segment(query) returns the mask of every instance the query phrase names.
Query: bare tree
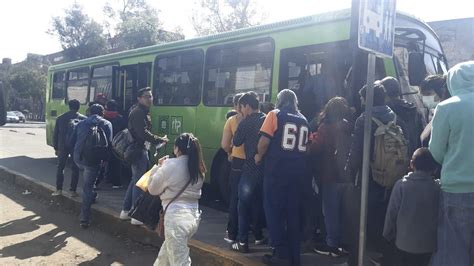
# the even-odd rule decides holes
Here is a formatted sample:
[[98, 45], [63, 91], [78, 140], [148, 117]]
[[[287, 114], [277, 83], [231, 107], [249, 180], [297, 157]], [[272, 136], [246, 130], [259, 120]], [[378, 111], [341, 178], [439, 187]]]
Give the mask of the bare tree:
[[201, 36], [253, 26], [261, 24], [265, 18], [265, 14], [258, 12], [255, 0], [199, 0], [197, 7], [193, 11], [193, 15], [191, 19], [193, 27], [197, 34]]

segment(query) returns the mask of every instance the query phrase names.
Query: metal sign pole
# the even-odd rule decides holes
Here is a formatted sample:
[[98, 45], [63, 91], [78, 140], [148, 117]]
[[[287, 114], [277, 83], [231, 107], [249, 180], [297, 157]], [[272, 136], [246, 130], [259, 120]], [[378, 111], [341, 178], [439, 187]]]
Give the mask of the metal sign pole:
[[369, 53], [368, 56], [367, 79], [366, 102], [365, 112], [364, 133], [363, 159], [362, 170], [361, 199], [360, 223], [359, 234], [359, 247], [358, 266], [364, 266], [364, 259], [366, 236], [367, 210], [368, 189], [369, 179], [369, 170], [370, 154], [371, 140], [372, 118], [373, 96], [374, 92], [375, 70], [375, 63], [376, 57], [374, 53]]

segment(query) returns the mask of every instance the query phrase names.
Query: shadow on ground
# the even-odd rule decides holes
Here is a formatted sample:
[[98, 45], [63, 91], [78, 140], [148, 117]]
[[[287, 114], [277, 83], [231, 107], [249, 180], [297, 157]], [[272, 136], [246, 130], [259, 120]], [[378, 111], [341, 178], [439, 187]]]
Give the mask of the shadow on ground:
[[[100, 228], [100, 226], [83, 229], [79, 227], [78, 217], [69, 210], [65, 210], [59, 201], [53, 200], [49, 202], [30, 194], [31, 195], [22, 195], [19, 189], [7, 183], [1, 182], [0, 193], [23, 207], [24, 212], [25, 210], [34, 213], [28, 216], [0, 224], [0, 237], [5, 237], [17, 235], [36, 231], [45, 225], [53, 225], [54, 228], [33, 238], [13, 245], [7, 246], [0, 250], [0, 257], [4, 258], [13, 257], [19, 260], [26, 260], [35, 257], [49, 256], [63, 249], [68, 243], [67, 238], [72, 237], [99, 251], [93, 259], [80, 263], [83, 265], [109, 265], [116, 263], [131, 265], [152, 265], [158, 250], [152, 247], [139, 244], [119, 236], [106, 235]], [[83, 254], [77, 254], [78, 257]]]

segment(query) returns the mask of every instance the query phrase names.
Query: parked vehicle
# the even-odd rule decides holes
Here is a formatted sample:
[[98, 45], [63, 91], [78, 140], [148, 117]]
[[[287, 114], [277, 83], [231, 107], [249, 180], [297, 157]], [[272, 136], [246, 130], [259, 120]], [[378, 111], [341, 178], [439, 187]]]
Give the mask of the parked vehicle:
[[8, 111], [7, 114], [7, 123], [19, 123], [20, 119], [14, 112], [10, 111]]
[[18, 111], [11, 111], [16, 114], [16, 115], [19, 119], [19, 121], [24, 123], [26, 122], [26, 118], [24, 114], [22, 112]]

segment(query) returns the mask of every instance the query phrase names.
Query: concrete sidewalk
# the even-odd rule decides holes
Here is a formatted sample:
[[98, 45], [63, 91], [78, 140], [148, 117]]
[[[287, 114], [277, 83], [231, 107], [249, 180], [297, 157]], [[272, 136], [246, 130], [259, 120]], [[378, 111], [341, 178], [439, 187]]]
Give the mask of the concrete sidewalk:
[[[203, 212], [202, 219], [198, 231], [190, 244], [194, 256], [205, 257], [206, 265], [261, 265], [260, 260], [263, 254], [270, 252], [269, 246], [250, 246], [251, 253], [241, 254], [230, 251], [227, 244], [223, 239], [227, 221], [227, 214], [212, 208], [200, 205]], [[63, 197], [50, 197], [55, 188], [56, 158], [33, 159], [22, 155], [18, 157], [0, 158], [0, 180], [14, 183], [32, 192], [69, 206], [79, 213], [81, 198], [70, 198], [66, 190]], [[98, 203], [93, 205], [92, 225], [105, 226], [104, 228], [115, 234], [121, 233], [134, 240], [156, 246], [162, 244], [155, 234], [144, 227], [131, 226], [129, 222], [120, 221], [118, 217], [121, 209], [125, 189], [113, 190], [107, 186], [98, 191], [99, 196]], [[302, 265], [344, 265], [344, 259], [332, 259], [309, 252], [302, 254]], [[70, 180], [70, 171], [66, 168], [64, 189], [68, 187]], [[81, 179], [78, 188], [78, 193], [81, 194]]]
[[[44, 144], [44, 130], [40, 129], [18, 129], [18, 132], [13, 132], [6, 128], [0, 128], [0, 165], [3, 169], [0, 173], [0, 180], [12, 182], [42, 196], [74, 209], [79, 213], [81, 198], [71, 198], [66, 194], [70, 183], [70, 170], [66, 169], [64, 182], [65, 196], [55, 197], [50, 196], [55, 189], [56, 161], [52, 148]], [[199, 229], [190, 244], [194, 257], [192, 262], [196, 262], [196, 257], [201, 263], [195, 265], [260, 265], [261, 257], [270, 251], [269, 246], [250, 246], [251, 254], [241, 254], [230, 251], [228, 245], [223, 239], [226, 228], [227, 218], [227, 213], [208, 207], [216, 204], [206, 198], [200, 205], [203, 213]], [[110, 185], [104, 184], [98, 192], [99, 196], [98, 203], [93, 205], [92, 226], [99, 226], [115, 234], [122, 234], [134, 240], [160, 247], [161, 243], [156, 234], [143, 227], [132, 226], [129, 222], [123, 222], [118, 219], [126, 187], [118, 190], [113, 190]], [[302, 253], [302, 265], [345, 265], [345, 259], [333, 259], [323, 256], [319, 256], [312, 252]], [[82, 182], [80, 177], [78, 191], [80, 195], [82, 190], [81, 186]], [[26, 135], [27, 131], [31, 131], [37, 135]]]

